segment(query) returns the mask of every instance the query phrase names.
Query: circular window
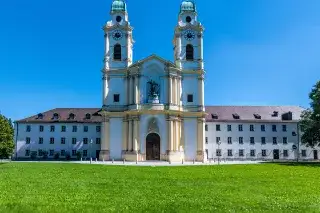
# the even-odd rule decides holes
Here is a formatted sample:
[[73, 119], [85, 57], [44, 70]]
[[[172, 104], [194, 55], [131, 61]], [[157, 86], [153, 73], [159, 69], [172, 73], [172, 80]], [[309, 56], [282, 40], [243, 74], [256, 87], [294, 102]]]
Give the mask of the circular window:
[[117, 16], [116, 19], [117, 22], [121, 22], [122, 18], [121, 16]]
[[187, 16], [186, 18], [186, 22], [190, 23], [192, 20], [190, 16]]

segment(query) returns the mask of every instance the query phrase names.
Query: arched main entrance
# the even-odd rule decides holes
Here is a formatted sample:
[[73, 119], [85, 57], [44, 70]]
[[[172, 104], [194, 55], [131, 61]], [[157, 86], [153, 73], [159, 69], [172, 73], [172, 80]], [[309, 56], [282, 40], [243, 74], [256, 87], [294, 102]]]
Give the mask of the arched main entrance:
[[151, 133], [147, 136], [146, 141], [146, 160], [160, 160], [160, 136], [158, 134], [154, 133]]

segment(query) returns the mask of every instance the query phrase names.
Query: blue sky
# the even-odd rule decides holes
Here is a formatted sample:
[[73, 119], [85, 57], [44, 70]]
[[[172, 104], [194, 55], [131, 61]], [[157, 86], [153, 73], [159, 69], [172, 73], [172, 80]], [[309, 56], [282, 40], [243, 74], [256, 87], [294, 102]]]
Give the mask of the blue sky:
[[[204, 40], [206, 79], [205, 89], [206, 93], [205, 99], [206, 105], [290, 105], [309, 106], [308, 94], [311, 88], [320, 78], [320, 0], [197, 0], [199, 19], [206, 29]], [[1, 0], [0, 5], [0, 109], [1, 113], [15, 120], [57, 107], [101, 107], [101, 74], [104, 40], [102, 26], [109, 18], [111, 0], [97, 0], [93, 1], [75, 0]], [[181, 0], [127, 0], [130, 21], [134, 29], [134, 57], [135, 61], [154, 53], [169, 60], [173, 58], [172, 38]]]

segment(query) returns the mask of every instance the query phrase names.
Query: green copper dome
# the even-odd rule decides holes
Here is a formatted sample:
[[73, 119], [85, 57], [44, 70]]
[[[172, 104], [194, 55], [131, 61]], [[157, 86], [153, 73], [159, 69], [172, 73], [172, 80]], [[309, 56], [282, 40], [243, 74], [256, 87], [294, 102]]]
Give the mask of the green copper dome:
[[196, 6], [194, 2], [195, 1], [190, 0], [186, 0], [184, 1], [183, 1], [181, 5], [180, 12], [196, 12]]
[[114, 0], [112, 4], [111, 11], [113, 12], [122, 11], [126, 11], [126, 2], [125, 4], [124, 0]]

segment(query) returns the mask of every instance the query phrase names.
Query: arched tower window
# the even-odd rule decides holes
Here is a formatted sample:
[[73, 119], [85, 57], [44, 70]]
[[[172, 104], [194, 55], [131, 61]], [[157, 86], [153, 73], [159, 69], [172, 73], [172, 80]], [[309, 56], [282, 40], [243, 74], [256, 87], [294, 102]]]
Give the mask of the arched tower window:
[[186, 47], [186, 60], [190, 61], [194, 60], [194, 49], [192, 45], [190, 44], [189, 43]]
[[116, 44], [114, 47], [114, 60], [116, 60], [120, 61], [121, 59], [121, 45], [120, 44]]

